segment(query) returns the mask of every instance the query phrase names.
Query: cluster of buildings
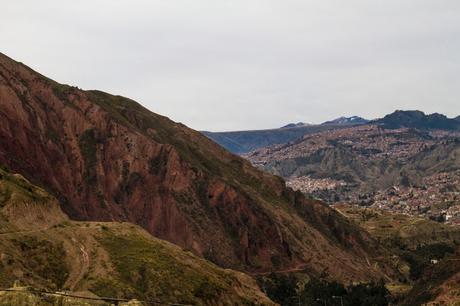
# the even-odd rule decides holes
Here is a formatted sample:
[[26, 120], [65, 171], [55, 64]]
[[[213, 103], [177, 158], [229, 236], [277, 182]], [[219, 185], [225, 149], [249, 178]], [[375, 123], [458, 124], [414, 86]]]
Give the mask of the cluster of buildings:
[[[281, 173], [287, 173], [287, 186], [331, 203], [347, 203], [373, 207], [388, 211], [433, 219], [437, 221], [460, 225], [460, 171], [445, 172], [425, 177], [412, 177], [412, 173], [401, 175], [401, 184], [390, 188], [372, 185], [378, 182], [378, 170], [372, 172], [373, 167], [384, 167], [385, 163], [393, 165], [403, 165], [423, 151], [433, 148], [441, 147], [451, 139], [460, 136], [460, 132], [452, 132], [433, 130], [429, 132], [405, 128], [393, 129], [386, 129], [374, 124], [324, 131], [307, 135], [292, 143], [263, 148], [245, 155], [253, 164], [269, 171], [272, 167]], [[316, 152], [330, 148], [346, 148], [343, 155], [339, 149], [330, 151], [338, 156], [327, 160], [335, 163], [337, 158], [337, 173], [333, 173], [331, 169], [322, 165], [322, 155]], [[330, 178], [318, 178], [330, 173]], [[353, 165], [358, 165], [358, 169], [352, 169]], [[363, 190], [374, 190], [364, 194]], [[392, 180], [390, 172], [388, 180]], [[290, 160], [284, 163], [278, 161]], [[417, 186], [413, 186], [415, 181]]]
[[386, 190], [375, 192], [371, 197], [371, 206], [383, 210], [428, 218], [441, 222], [456, 224], [460, 224], [460, 170], [454, 172], [437, 174], [424, 178], [422, 186], [412, 187], [395, 186]]
[[423, 179], [423, 183], [419, 186], [396, 186], [386, 189], [364, 194], [347, 189], [347, 183], [343, 181], [335, 180], [329, 178], [321, 179], [317, 179], [305, 176], [289, 179], [286, 184], [289, 187], [314, 196], [331, 203], [336, 203], [340, 202], [345, 203], [371, 207], [390, 212], [414, 216], [422, 217], [449, 224], [460, 225], [460, 171], [448, 173], [441, 173], [430, 176]]
[[255, 166], [263, 166], [269, 162], [309, 156], [320, 150], [335, 147], [341, 145], [349, 148], [358, 155], [369, 160], [379, 159], [391, 157], [399, 160], [403, 160], [418, 153], [423, 150], [432, 146], [439, 142], [442, 137], [446, 137], [451, 134], [443, 135], [437, 135], [433, 134], [431, 139], [421, 136], [421, 132], [411, 129], [406, 128], [394, 129], [384, 129], [376, 125], [364, 125], [340, 129], [324, 131], [312, 134], [305, 135], [302, 139], [291, 143], [263, 148], [245, 155]]
[[346, 186], [346, 182], [339, 180], [334, 180], [330, 178], [318, 179], [311, 178], [310, 176], [300, 176], [302, 177], [297, 177], [287, 180], [286, 185], [294, 190], [298, 190], [304, 193], [314, 193], [318, 191], [325, 190], [333, 190], [338, 188], [342, 186]]

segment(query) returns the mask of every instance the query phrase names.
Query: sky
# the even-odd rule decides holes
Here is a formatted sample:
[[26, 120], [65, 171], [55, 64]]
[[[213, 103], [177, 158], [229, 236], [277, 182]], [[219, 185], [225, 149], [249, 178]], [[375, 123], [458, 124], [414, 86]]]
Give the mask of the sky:
[[57, 81], [87, 89], [98, 89], [132, 98], [152, 110], [198, 130], [220, 131], [274, 128], [293, 122], [318, 123], [341, 116], [358, 115], [370, 119], [380, 117], [397, 109], [418, 109], [428, 113], [439, 112], [451, 117], [460, 115], [460, 1], [453, 0], [232, 0], [15, 0], [2, 3], [0, 13], [0, 51]]

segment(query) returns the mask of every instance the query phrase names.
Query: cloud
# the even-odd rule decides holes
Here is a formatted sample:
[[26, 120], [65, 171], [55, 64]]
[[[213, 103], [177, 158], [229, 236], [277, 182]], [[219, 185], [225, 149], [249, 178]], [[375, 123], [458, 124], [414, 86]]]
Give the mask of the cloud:
[[59, 81], [90, 89], [100, 89], [133, 98], [152, 110], [197, 129], [226, 130], [276, 127], [292, 121], [320, 122], [343, 115], [359, 115], [371, 118], [378, 117], [397, 109], [419, 109], [429, 112], [441, 112], [451, 116], [459, 115], [458, 99], [460, 92], [459, 62], [457, 58], [460, 51], [460, 2], [453, 0], [396, 0], [376, 1], [354, 0], [323, 0], [305, 1], [245, 0], [221, 1], [209, 0], [129, 1], [125, 0], [71, 1], [44, 0], [38, 1], [15, 0], [3, 4], [0, 13], [0, 51]]

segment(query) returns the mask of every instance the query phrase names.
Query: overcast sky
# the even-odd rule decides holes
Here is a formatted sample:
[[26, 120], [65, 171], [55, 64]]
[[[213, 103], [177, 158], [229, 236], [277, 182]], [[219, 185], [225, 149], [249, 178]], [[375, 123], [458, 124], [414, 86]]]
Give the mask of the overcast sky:
[[133, 98], [150, 109], [196, 129], [218, 131], [277, 127], [290, 122], [320, 122], [340, 116], [358, 115], [369, 118], [379, 117], [396, 109], [419, 109], [429, 113], [438, 112], [451, 116], [460, 115], [460, 0], [298, 0], [144, 0], [13, 0], [2, 2], [0, 12], [0, 51], [58, 81], [88, 89], [99, 89]]

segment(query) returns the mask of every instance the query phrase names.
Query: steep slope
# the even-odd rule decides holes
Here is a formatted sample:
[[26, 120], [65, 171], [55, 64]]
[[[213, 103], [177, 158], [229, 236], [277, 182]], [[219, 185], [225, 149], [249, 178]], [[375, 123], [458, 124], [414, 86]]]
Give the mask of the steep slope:
[[[139, 227], [128, 223], [94, 222], [80, 222], [70, 221], [60, 209], [57, 200], [42, 189], [31, 184], [19, 175], [13, 175], [0, 169], [0, 254], [0, 288], [9, 287], [16, 280], [39, 289], [53, 290], [90, 291], [102, 297], [135, 298], [142, 300], [155, 300], [167, 303], [210, 304], [233, 305], [233, 303], [242, 303], [271, 304], [251, 278], [239, 272], [224, 270], [170, 243], [154, 238]], [[0, 305], [4, 297], [0, 296]]]
[[21, 173], [34, 183], [47, 189], [58, 198], [64, 210], [72, 219], [106, 221], [129, 221], [139, 225], [155, 236], [190, 250], [222, 266], [256, 272], [305, 268], [313, 275], [326, 275], [339, 281], [353, 281], [375, 279], [392, 276], [393, 271], [385, 266], [378, 266], [372, 259], [379, 249], [369, 236], [321, 202], [307, 200], [300, 194], [287, 189], [280, 178], [258, 171], [246, 161], [229, 153], [199, 133], [151, 112], [129, 99], [96, 91], [84, 91], [50, 80], [1, 54], [0, 60], [0, 161], [13, 171]]

